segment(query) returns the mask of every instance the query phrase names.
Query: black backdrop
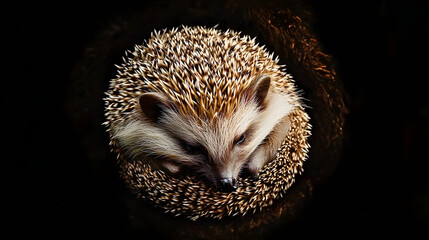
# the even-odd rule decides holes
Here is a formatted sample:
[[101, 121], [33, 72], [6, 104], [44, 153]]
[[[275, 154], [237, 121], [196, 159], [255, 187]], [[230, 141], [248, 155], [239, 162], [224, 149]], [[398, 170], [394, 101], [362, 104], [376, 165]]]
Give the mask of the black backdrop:
[[[427, 141], [429, 133], [429, 108], [426, 82], [428, 32], [426, 10], [421, 3], [397, 1], [306, 1], [313, 14], [315, 31], [327, 53], [331, 54], [337, 63], [337, 72], [348, 94], [347, 103], [350, 112], [347, 118], [345, 142], [342, 159], [334, 174], [314, 191], [312, 200], [296, 220], [284, 226], [267, 230], [267, 236], [279, 233], [290, 236], [339, 234], [344, 229], [349, 234], [415, 234], [429, 229], [429, 203]], [[126, 215], [122, 212], [117, 195], [121, 187], [113, 171], [115, 164], [107, 163], [103, 169], [91, 162], [85, 148], [89, 143], [72, 123], [67, 107], [71, 92], [70, 75], [93, 39], [96, 32], [130, 6], [114, 2], [101, 5], [90, 5], [74, 3], [51, 5], [12, 5], [3, 9], [8, 16], [3, 15], [3, 56], [2, 105], [2, 123], [4, 134], [3, 172], [5, 189], [2, 195], [6, 200], [5, 209], [8, 232], [15, 234], [35, 234], [59, 236], [129, 236]], [[106, 149], [94, 147], [94, 152]], [[102, 128], [97, 122], [93, 128]], [[137, 7], [145, 7], [141, 2]], [[91, 110], [83, 108], [82, 112]]]

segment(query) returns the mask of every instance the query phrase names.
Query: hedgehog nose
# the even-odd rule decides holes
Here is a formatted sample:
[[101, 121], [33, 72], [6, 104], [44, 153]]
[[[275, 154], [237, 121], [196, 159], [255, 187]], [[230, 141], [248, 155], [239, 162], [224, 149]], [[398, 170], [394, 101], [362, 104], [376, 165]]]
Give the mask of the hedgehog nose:
[[238, 186], [237, 182], [235, 178], [225, 178], [220, 180], [220, 187], [221, 191], [228, 192], [232, 192], [236, 190]]

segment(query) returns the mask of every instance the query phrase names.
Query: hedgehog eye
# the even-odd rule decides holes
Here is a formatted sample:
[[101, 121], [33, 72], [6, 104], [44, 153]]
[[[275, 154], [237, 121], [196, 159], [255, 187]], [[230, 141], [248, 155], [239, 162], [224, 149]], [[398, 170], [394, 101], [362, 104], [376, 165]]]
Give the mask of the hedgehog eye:
[[244, 142], [245, 138], [246, 138], [246, 134], [244, 134], [239, 137], [241, 138], [238, 138], [238, 141], [237, 139], [235, 144], [238, 145]]
[[195, 144], [191, 144], [184, 142], [182, 142], [183, 149], [189, 154], [192, 155], [201, 155], [205, 157], [208, 157], [208, 151], [202, 145], [198, 144], [194, 145]]
[[198, 146], [196, 146], [188, 144], [183, 144], [183, 146], [186, 152], [192, 155], [196, 155], [200, 153], [199, 150], [200, 150]]

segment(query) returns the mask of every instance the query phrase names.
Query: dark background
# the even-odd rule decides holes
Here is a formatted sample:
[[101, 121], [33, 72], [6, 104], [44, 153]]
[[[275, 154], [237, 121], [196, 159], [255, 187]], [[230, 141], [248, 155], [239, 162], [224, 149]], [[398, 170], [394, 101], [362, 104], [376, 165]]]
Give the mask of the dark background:
[[[429, 109], [427, 89], [428, 41], [427, 9], [420, 2], [405, 1], [307, 1], [313, 14], [315, 31], [327, 53], [332, 55], [337, 63], [337, 72], [348, 94], [346, 101], [350, 112], [347, 117], [344, 148], [341, 162], [331, 177], [314, 190], [312, 200], [296, 220], [282, 227], [271, 229], [268, 235], [279, 233], [295, 236], [320, 235], [340, 235], [345, 229], [348, 236], [371, 234], [389, 235], [426, 233], [429, 228], [429, 202], [427, 140], [429, 133]], [[88, 143], [70, 119], [69, 103], [71, 96], [71, 75], [99, 28], [106, 25], [130, 5], [122, 6], [117, 2], [94, 5], [63, 3], [57, 6], [47, 5], [12, 5], [3, 9], [10, 14], [3, 21], [3, 60], [2, 101], [2, 124], [5, 134], [2, 170], [5, 174], [3, 198], [7, 200], [4, 206], [8, 231], [14, 235], [29, 234], [61, 236], [56, 234], [83, 236], [127, 236], [127, 221], [117, 196], [122, 186], [112, 170], [115, 165], [109, 162], [103, 167], [93, 163], [85, 148]], [[93, 127], [103, 129], [96, 121]], [[137, 7], [145, 6], [141, 2]]]

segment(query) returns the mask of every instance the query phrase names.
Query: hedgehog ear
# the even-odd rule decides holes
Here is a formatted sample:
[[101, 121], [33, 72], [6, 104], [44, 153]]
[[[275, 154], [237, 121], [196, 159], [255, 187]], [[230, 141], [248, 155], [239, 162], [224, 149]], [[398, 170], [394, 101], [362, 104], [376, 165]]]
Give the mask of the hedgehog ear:
[[144, 115], [152, 121], [157, 123], [161, 116], [164, 109], [167, 108], [168, 101], [164, 95], [160, 93], [143, 93], [139, 98], [139, 104], [142, 111]]
[[271, 83], [271, 78], [267, 75], [262, 75], [262, 76], [255, 78], [252, 82], [249, 87], [249, 91], [251, 91], [249, 95], [254, 97], [259, 105], [262, 105], [268, 93], [269, 88]]

